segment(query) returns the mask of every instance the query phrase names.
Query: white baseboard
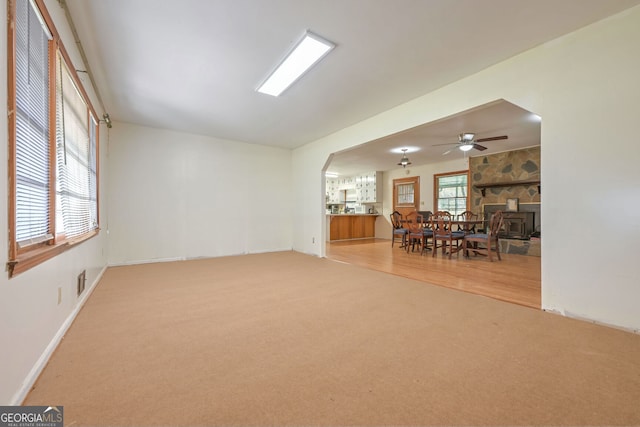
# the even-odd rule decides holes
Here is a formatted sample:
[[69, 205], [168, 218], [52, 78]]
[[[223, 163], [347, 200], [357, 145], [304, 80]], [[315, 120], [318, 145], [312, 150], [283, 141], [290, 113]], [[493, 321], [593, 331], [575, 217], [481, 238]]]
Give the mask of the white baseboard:
[[63, 323], [34, 365], [24, 381], [21, 387], [16, 393], [9, 404], [13, 406], [17, 406], [22, 404], [24, 400], [48, 362], [53, 353], [61, 341], [74, 320], [102, 277], [108, 266], [104, 266], [97, 276], [76, 305], [74, 309]]
[[182, 261], [187, 261], [218, 258], [254, 254], [272, 253], [275, 252], [284, 252], [293, 251], [291, 247], [287, 248], [270, 250], [263, 250], [235, 253], [216, 255], [211, 255], [188, 257], [180, 257], [160, 258], [140, 260], [122, 261], [109, 263], [107, 267], [113, 267], [137, 265], [156, 263], [160, 263]]
[[174, 257], [172, 258], [161, 258], [141, 260], [137, 260], [117, 262], [108, 264], [108, 267], [114, 267], [145, 264], [156, 263], [162, 263], [167, 262], [184, 261], [188, 259], [181, 257]]
[[543, 308], [543, 311], [553, 314], [578, 320], [594, 324], [624, 331], [639, 335], [640, 335], [640, 328], [628, 327], [618, 325], [610, 323], [600, 321], [596, 320], [586, 317], [568, 312], [564, 310], [550, 309]]

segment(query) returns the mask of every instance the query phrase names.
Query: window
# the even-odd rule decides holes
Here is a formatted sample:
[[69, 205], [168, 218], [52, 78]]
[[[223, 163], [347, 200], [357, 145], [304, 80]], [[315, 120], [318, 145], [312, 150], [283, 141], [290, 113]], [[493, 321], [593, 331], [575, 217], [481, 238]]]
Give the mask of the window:
[[9, 123], [9, 183], [9, 221], [10, 241], [8, 269], [12, 276], [50, 258], [65, 249], [96, 234], [98, 230], [97, 178], [98, 125], [94, 111], [58, 36], [42, 0], [10, 0], [9, 47], [9, 100]]
[[56, 204], [56, 233], [70, 238], [82, 235], [97, 227], [96, 172], [95, 158], [97, 122], [88, 110], [69, 70], [58, 55], [58, 70], [56, 82]]
[[393, 179], [393, 211], [397, 210], [404, 215], [411, 211], [417, 210], [420, 204], [419, 196], [420, 192], [419, 180], [419, 176], [412, 177]]
[[468, 206], [468, 170], [434, 175], [434, 205], [438, 211], [447, 211], [454, 216], [466, 211]]
[[15, 54], [15, 203], [15, 239], [18, 245], [25, 246], [52, 238], [49, 214], [50, 199], [49, 194], [50, 185], [49, 112], [49, 47], [51, 36], [46, 28], [42, 26], [39, 16], [27, 1], [18, 1], [16, 5]]
[[414, 201], [414, 186], [412, 182], [407, 184], [399, 184], [397, 187], [397, 205], [404, 205], [408, 204], [413, 205]]

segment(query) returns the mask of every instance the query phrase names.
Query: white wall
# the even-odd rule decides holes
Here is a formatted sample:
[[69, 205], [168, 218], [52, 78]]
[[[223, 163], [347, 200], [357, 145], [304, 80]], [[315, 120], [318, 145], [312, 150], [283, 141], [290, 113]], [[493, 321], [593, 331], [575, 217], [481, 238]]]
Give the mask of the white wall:
[[[87, 287], [91, 288], [98, 280], [106, 264], [106, 234], [102, 231], [99, 235], [9, 280], [6, 272], [0, 276], [0, 405], [19, 404], [52, 350], [90, 290], [86, 289], [82, 300], [76, 297], [77, 275], [87, 269]], [[8, 212], [7, 151], [6, 147], [0, 150], [0, 222], [0, 241], [8, 242], [7, 226], [8, 222]], [[76, 47], [57, 1], [48, 1], [47, 5], [58, 30], [76, 68], [83, 69]], [[106, 203], [105, 199], [107, 168], [105, 162], [105, 146], [100, 147], [100, 210], [101, 226], [106, 216]], [[7, 38], [6, 18], [0, 23], [0, 57], [3, 64], [7, 63]], [[8, 135], [6, 102], [1, 102], [0, 135]], [[8, 259], [7, 245], [0, 253], [0, 261], [4, 266]], [[0, 84], [0, 99], [7, 100], [7, 84]], [[7, 67], [3, 65], [0, 69], [0, 81], [7, 82]], [[100, 108], [88, 83], [87, 88], [95, 108]], [[0, 10], [1, 15], [7, 17], [6, 2], [1, 2]], [[106, 135], [106, 126], [100, 126], [102, 138]], [[63, 296], [58, 305], [58, 288]]]
[[640, 312], [637, 308], [640, 292], [634, 245], [640, 238], [640, 171], [635, 157], [637, 121], [640, 111], [640, 54], [640, 10], [639, 6], [538, 47], [466, 78], [300, 148], [293, 153], [295, 203], [305, 207], [294, 227], [294, 250], [324, 256], [324, 244], [312, 245], [306, 236], [325, 233], [319, 192], [322, 188], [320, 172], [329, 154], [500, 99], [504, 99], [542, 116], [541, 140], [542, 228], [542, 305], [545, 309], [632, 329], [640, 329]]
[[291, 219], [294, 214], [291, 203], [291, 151], [283, 149], [254, 145], [128, 124], [117, 122], [111, 131], [108, 165], [110, 170], [108, 228], [109, 236], [109, 264], [117, 264], [221, 256], [292, 249]]

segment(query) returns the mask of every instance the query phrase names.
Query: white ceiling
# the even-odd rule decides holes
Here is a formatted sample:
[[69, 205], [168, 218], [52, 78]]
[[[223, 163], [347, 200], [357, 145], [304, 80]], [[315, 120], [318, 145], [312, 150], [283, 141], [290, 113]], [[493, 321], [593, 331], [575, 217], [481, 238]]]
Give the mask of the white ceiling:
[[[327, 170], [344, 176], [372, 170], [384, 171], [399, 168], [397, 164], [402, 156], [401, 149], [406, 148], [408, 157], [413, 166], [430, 164], [472, 156], [483, 155], [540, 145], [540, 117], [502, 99], [431, 123], [426, 124], [355, 147], [335, 154]], [[465, 154], [457, 148], [458, 134], [466, 132], [474, 133], [476, 139], [506, 135], [508, 139], [479, 143], [487, 149], [482, 151], [473, 149]]]
[[[327, 135], [450, 83], [535, 46], [637, 4], [640, 0], [213, 0], [66, 0], [85, 50], [107, 113], [114, 120], [257, 144], [294, 148]], [[255, 92], [256, 87], [307, 29], [337, 44], [336, 49], [280, 97], [276, 98]], [[479, 138], [508, 132], [510, 145], [519, 141], [515, 127], [489, 120], [472, 121], [463, 128], [452, 124], [426, 129], [424, 137], [453, 142], [460, 131], [476, 132]], [[103, 107], [95, 105], [101, 115]]]

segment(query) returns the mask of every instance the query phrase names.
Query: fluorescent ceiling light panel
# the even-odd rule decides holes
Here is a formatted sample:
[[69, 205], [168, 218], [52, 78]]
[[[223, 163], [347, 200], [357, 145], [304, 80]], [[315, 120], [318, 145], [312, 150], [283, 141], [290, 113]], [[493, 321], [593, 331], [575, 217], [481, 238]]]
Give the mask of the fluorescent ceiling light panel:
[[330, 51], [336, 45], [312, 33], [307, 31], [301, 40], [297, 43], [293, 49], [263, 83], [258, 87], [257, 91], [266, 94], [274, 96], [278, 96]]

